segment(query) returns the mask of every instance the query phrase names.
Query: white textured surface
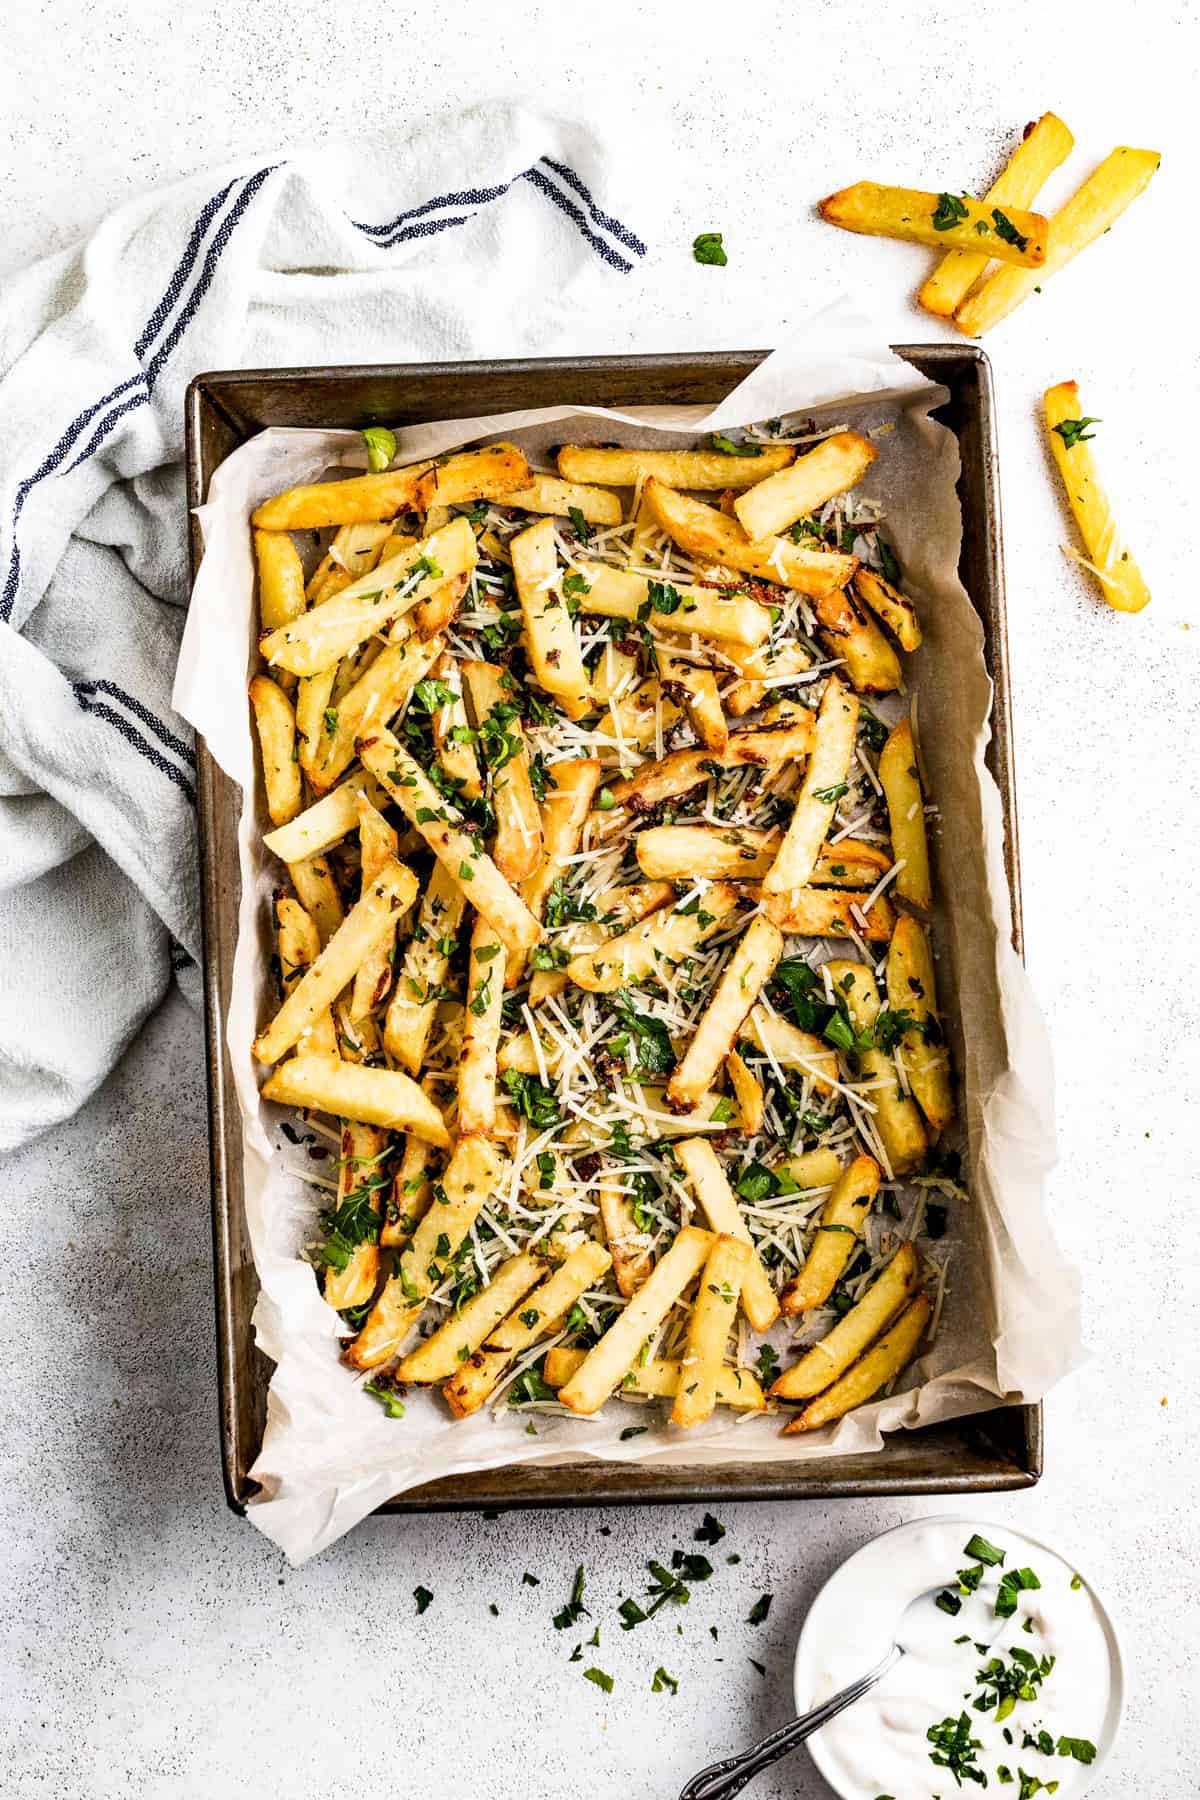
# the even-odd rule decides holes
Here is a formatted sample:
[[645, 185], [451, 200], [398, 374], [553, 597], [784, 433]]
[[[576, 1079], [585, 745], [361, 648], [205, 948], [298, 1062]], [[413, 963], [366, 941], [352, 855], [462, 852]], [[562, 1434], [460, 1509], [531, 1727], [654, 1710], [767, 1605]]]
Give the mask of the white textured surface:
[[[1050, 1192], [1057, 1229], [1084, 1269], [1094, 1361], [1048, 1404], [1048, 1474], [1032, 1494], [965, 1506], [1052, 1539], [1102, 1583], [1126, 1622], [1133, 1691], [1123, 1744], [1096, 1800], [1182, 1800], [1200, 1790], [1194, 1721], [1197, 1564], [1195, 1159], [1185, 1118], [1200, 1081], [1193, 917], [1197, 855], [1194, 765], [1200, 618], [1194, 615], [1196, 361], [1188, 272], [1155, 246], [1193, 212], [1197, 15], [1183, 0], [1109, 14], [1091, 4], [761, 4], [735, 15], [708, 5], [519, 6], [338, 7], [19, 0], [6, 20], [6, 95], [0, 126], [0, 269], [67, 242], [125, 195], [218, 159], [510, 92], [659, 141], [644, 218], [660, 256], [619, 314], [580, 333], [580, 350], [769, 344], [817, 301], [864, 281], [899, 340], [940, 335], [907, 305], [921, 253], [833, 233], [810, 218], [812, 199], [861, 175], [952, 187], [986, 179], [1024, 119], [1054, 106], [1077, 132], [1079, 171], [1120, 140], [1165, 151], [1155, 189], [1107, 239], [991, 339], [999, 399], [1028, 955], [1058, 1050], [1062, 1159]], [[787, 1716], [792, 1641], [808, 1600], [833, 1563], [877, 1528], [945, 1503], [728, 1508], [718, 1573], [685, 1610], [621, 1634], [614, 1605], [641, 1588], [644, 1560], [688, 1541], [702, 1509], [374, 1522], [298, 1574], [223, 1508], [218, 1480], [200, 1032], [175, 1001], [80, 1120], [4, 1167], [1, 1537], [6, 1568], [0, 1746], [6, 1796], [225, 1798], [247, 1789], [302, 1800], [338, 1795], [671, 1796], [695, 1767]], [[1073, 374], [1104, 423], [1098, 446], [1157, 597], [1140, 620], [1110, 616], [1056, 548], [1065, 528], [1037, 427], [1041, 388]], [[550, 1626], [582, 1559], [601, 1647], [570, 1665], [576, 1635]], [[755, 1784], [761, 1800], [822, 1791], [803, 1758]], [[700, 229], [725, 231], [730, 268], [695, 269], [686, 248]], [[611, 1699], [580, 1678], [592, 1659], [617, 1680]], [[649, 1692], [659, 1662], [681, 1681], [678, 1698]], [[766, 1626], [743, 1623], [761, 1591], [777, 1595]], [[411, 1593], [421, 1582], [436, 1598], [418, 1621]]]

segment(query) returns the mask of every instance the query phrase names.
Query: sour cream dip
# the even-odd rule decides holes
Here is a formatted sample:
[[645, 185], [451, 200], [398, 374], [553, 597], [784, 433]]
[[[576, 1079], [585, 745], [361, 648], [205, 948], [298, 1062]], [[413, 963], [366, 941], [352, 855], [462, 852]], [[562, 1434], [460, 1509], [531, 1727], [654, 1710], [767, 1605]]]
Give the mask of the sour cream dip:
[[895, 1640], [908, 1652], [877, 1687], [814, 1735], [807, 1746], [825, 1780], [845, 1800], [944, 1800], [983, 1791], [1012, 1800], [1052, 1793], [1055, 1800], [1078, 1800], [1096, 1776], [1116, 1736], [1123, 1701], [1120, 1652], [1108, 1612], [1072, 1563], [1033, 1538], [1008, 1527], [943, 1518], [914, 1521], [871, 1541], [834, 1572], [809, 1611], [796, 1653], [795, 1694], [799, 1713], [819, 1704], [880, 1661]]

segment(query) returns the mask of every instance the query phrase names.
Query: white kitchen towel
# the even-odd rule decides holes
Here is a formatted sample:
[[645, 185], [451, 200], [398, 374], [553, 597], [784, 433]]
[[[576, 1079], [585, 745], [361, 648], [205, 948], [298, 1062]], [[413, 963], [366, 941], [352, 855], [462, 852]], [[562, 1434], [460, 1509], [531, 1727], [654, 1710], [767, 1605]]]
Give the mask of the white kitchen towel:
[[414, 136], [331, 147], [209, 174], [120, 209], [85, 244], [29, 268], [0, 292], [0, 1149], [15, 1146], [71, 1114], [101, 1082], [176, 973], [191, 999], [199, 997], [194, 757], [190, 731], [170, 708], [171, 681], [188, 589], [182, 443], [184, 391], [195, 374], [221, 368], [469, 358], [562, 348], [564, 323], [588, 312], [615, 315], [648, 251], [625, 212], [620, 172], [589, 132], [515, 107], [488, 106], [428, 123]]

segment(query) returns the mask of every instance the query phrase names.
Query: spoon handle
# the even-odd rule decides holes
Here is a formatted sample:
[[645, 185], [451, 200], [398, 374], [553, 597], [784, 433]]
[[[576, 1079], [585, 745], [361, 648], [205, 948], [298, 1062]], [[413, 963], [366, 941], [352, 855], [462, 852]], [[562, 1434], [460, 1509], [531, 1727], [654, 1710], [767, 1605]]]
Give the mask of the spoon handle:
[[904, 1653], [899, 1646], [894, 1645], [876, 1667], [817, 1707], [780, 1728], [747, 1750], [710, 1765], [691, 1778], [679, 1795], [679, 1800], [730, 1800], [759, 1772], [781, 1758], [874, 1687], [896, 1664]]

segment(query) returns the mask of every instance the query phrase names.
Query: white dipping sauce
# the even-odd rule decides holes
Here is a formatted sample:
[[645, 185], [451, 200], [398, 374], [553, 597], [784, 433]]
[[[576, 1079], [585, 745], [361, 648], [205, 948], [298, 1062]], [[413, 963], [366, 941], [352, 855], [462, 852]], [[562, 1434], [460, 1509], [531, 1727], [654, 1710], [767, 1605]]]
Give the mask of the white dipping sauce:
[[[1120, 1709], [1119, 1674], [1105, 1616], [1068, 1562], [1016, 1531], [992, 1525], [979, 1534], [1006, 1554], [1002, 1566], [986, 1567], [977, 1592], [961, 1594], [956, 1573], [978, 1562], [964, 1550], [975, 1528], [960, 1520], [932, 1520], [886, 1534], [855, 1555], [821, 1592], [806, 1622], [797, 1662], [797, 1702], [803, 1709], [819, 1704], [880, 1661], [895, 1640], [909, 1652], [878, 1686], [818, 1732], [808, 1745], [823, 1775], [848, 1800], [928, 1800], [986, 1791], [968, 1778], [960, 1788], [949, 1768], [932, 1763], [928, 1728], [967, 1713], [977, 1766], [987, 1774], [987, 1794], [1018, 1800], [1021, 1770], [1057, 1787], [1056, 1800], [1082, 1794], [1095, 1770], [1068, 1755], [1050, 1754], [1024, 1743], [1026, 1734], [1068, 1738], [1089, 1740], [1101, 1755], [1114, 1733]], [[998, 1722], [996, 1708], [978, 1712], [972, 1702], [986, 1691], [977, 1674], [995, 1656], [1010, 1668], [1012, 1649], [1055, 1661], [1030, 1700], [1018, 1699], [1006, 1718]], [[1015, 1613], [1006, 1620], [994, 1614], [999, 1580], [1007, 1571], [1028, 1568], [1042, 1586], [1017, 1593]], [[961, 1610], [953, 1617], [938, 1608], [932, 1595], [901, 1619], [912, 1601], [933, 1587], [961, 1599]], [[1012, 1772], [1011, 1786], [997, 1777], [1000, 1764]]]

